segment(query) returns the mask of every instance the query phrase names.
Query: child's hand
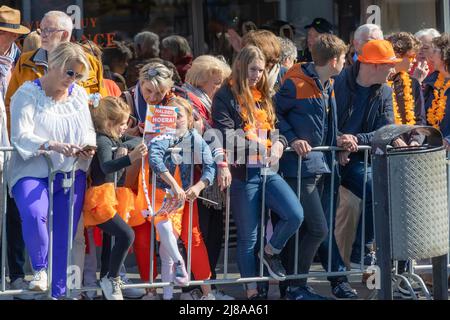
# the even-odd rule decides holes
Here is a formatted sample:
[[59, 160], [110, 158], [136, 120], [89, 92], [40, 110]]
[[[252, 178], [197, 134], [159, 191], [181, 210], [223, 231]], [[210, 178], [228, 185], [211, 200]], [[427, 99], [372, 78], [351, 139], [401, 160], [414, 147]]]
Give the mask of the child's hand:
[[128, 149], [123, 147], [119, 147], [116, 152], [115, 155], [115, 159], [117, 159], [125, 156], [128, 155]]
[[187, 200], [192, 201], [198, 198], [199, 195], [202, 189], [197, 185], [195, 185], [191, 187], [186, 191], [186, 196]]
[[148, 151], [147, 146], [143, 143], [141, 143], [132, 150], [129, 154], [129, 155], [131, 162], [134, 162], [138, 160], [147, 155]]
[[181, 200], [185, 201], [186, 199], [186, 194], [184, 190], [176, 183], [172, 186], [172, 193], [173, 191], [175, 197], [179, 200]]

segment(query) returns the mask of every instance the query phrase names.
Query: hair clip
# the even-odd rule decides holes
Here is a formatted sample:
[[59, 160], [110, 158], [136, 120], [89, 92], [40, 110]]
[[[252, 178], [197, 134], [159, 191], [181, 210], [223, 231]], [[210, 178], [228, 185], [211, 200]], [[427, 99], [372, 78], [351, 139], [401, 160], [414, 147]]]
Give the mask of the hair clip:
[[89, 95], [89, 105], [94, 108], [97, 108], [102, 97], [99, 93], [94, 93]]
[[150, 68], [152, 69], [149, 69], [147, 73], [148, 73], [148, 76], [152, 78], [158, 76], [159, 74], [158, 70], [154, 68]]

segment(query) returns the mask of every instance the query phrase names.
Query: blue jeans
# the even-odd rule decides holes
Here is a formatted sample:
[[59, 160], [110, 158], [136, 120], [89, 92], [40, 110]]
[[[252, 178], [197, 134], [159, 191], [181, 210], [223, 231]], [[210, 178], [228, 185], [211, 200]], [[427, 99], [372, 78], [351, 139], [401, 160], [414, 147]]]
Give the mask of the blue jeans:
[[[363, 199], [364, 169], [364, 161], [353, 161], [341, 168], [341, 185], [349, 190], [359, 198]], [[365, 210], [365, 245], [369, 245], [373, 243], [374, 239], [374, 226], [372, 206], [372, 168], [368, 165], [367, 176]], [[361, 240], [362, 230], [362, 217], [361, 215], [352, 249], [351, 260], [359, 261], [362, 250]]]
[[[246, 182], [238, 179], [233, 179], [230, 191], [231, 208], [237, 229], [237, 261], [241, 277], [254, 277], [258, 275], [256, 264], [255, 249], [259, 239], [258, 235], [260, 227], [262, 203], [263, 176], [261, 176], [260, 169], [248, 169], [248, 178]], [[267, 207], [277, 213], [280, 219], [273, 231], [273, 234], [268, 244], [272, 249], [274, 254], [279, 254], [291, 236], [294, 235], [299, 228], [303, 220], [303, 209], [296, 195], [287, 183], [277, 174], [267, 176], [265, 198]], [[247, 289], [256, 289], [256, 283], [247, 284]]]

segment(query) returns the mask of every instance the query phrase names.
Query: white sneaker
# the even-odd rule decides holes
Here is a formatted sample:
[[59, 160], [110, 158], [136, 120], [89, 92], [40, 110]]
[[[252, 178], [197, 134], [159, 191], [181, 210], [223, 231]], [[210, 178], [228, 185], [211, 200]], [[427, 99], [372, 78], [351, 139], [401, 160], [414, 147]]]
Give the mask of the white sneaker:
[[214, 290], [213, 288], [212, 293], [215, 297], [216, 300], [235, 300], [235, 298], [226, 294], [221, 290], [215, 289]]
[[33, 278], [30, 282], [29, 285], [29, 290], [36, 291], [45, 291], [48, 289], [48, 285], [47, 281], [48, 281], [47, 273], [45, 269], [42, 269], [39, 271], [34, 272]]
[[216, 300], [215, 296], [211, 293], [206, 294], [208, 295], [204, 295], [199, 299], [202, 300]]
[[[123, 297], [127, 298], [128, 299], [139, 299], [143, 297], [146, 293], [145, 289], [139, 288], [126, 288], [122, 290]], [[133, 284], [130, 279], [129, 279], [125, 276], [121, 276], [121, 280], [123, 284], [127, 285], [128, 284]]]
[[123, 300], [123, 297], [121, 289], [121, 282], [120, 277], [114, 278], [109, 278], [106, 276], [101, 279], [100, 284], [101, 287], [106, 299], [109, 300]]
[[184, 292], [180, 294], [180, 300], [200, 300], [203, 295], [200, 289], [195, 289], [188, 292]]
[[157, 293], [150, 291], [144, 295], [141, 300], [161, 300], [160, 296]]
[[[22, 278], [17, 278], [16, 280], [10, 283], [10, 289], [13, 290], [29, 290], [29, 283], [28, 283]], [[34, 300], [34, 296], [30, 294], [18, 294], [20, 295], [15, 295], [14, 298], [22, 300]]]

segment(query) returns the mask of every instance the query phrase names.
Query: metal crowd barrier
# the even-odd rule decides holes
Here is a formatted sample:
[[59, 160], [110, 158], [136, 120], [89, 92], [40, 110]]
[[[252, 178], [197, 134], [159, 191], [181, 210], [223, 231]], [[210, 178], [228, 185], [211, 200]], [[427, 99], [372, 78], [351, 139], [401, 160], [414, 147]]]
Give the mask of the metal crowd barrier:
[[[48, 287], [47, 292], [26, 290], [6, 290], [6, 251], [7, 245], [6, 232], [7, 210], [7, 184], [5, 181], [9, 159], [5, 153], [15, 151], [13, 147], [1, 147], [0, 152], [4, 152], [3, 174], [2, 179], [3, 197], [2, 213], [3, 217], [2, 232], [2, 250], [1, 273], [1, 285], [0, 296], [5, 295], [19, 295], [24, 294], [41, 295], [47, 293], [48, 298], [52, 298], [52, 282], [53, 260], [53, 217], [54, 211], [53, 207], [54, 187], [54, 183], [57, 174], [63, 174], [64, 178], [62, 181], [65, 192], [69, 191], [69, 215], [67, 247], [67, 268], [66, 270], [67, 280], [70, 276], [71, 256], [73, 245], [74, 191], [75, 171], [77, 163], [77, 158], [75, 158], [70, 174], [70, 178], [68, 178], [68, 173], [60, 170], [55, 170], [51, 159], [47, 153], [42, 152], [48, 166], [48, 185], [49, 195], [48, 224], [49, 241], [47, 279]], [[71, 298], [71, 285], [66, 285], [66, 298]]]
[[[253, 282], [262, 282], [272, 280], [270, 276], [264, 276], [264, 267], [261, 259], [259, 267], [259, 276], [248, 278], [230, 278], [229, 269], [230, 210], [230, 187], [226, 192], [225, 228], [224, 263], [223, 279], [209, 280], [191, 280], [192, 249], [193, 202], [189, 200], [189, 211], [187, 263], [187, 271], [189, 276], [188, 285], [229, 284], [237, 284]], [[322, 277], [363, 274], [364, 270], [364, 250], [361, 250], [361, 269], [336, 272], [331, 272], [332, 250], [332, 240], [334, 229], [334, 194], [336, 179], [334, 170], [332, 169], [330, 187], [329, 236], [328, 269], [322, 272], [311, 272], [307, 274], [298, 274], [298, 245], [299, 231], [296, 234], [294, 274], [286, 276], [290, 280], [311, 277]], [[3, 217], [2, 234], [2, 252], [0, 296], [27, 294], [41, 294], [44, 293], [25, 290], [6, 290], [6, 194], [7, 190], [6, 183], [3, 183], [3, 198], [2, 213]], [[52, 242], [53, 236], [53, 182], [59, 171], [54, 171], [50, 159], [46, 157], [49, 168], [49, 188], [50, 200], [48, 220], [49, 236], [48, 271], [48, 297], [51, 297], [51, 280], [53, 264], [53, 246]], [[170, 282], [155, 282], [153, 278], [155, 243], [154, 217], [152, 216], [150, 246], [150, 267], [149, 282], [124, 285], [124, 288], [160, 288], [174, 285]], [[65, 178], [67, 185], [64, 186], [70, 189], [71, 208], [69, 214], [69, 225], [67, 266], [71, 265], [71, 253], [73, 245], [73, 199], [75, 172], [75, 163], [70, 179]], [[365, 225], [365, 211], [367, 174], [370, 146], [360, 146], [359, 151], [364, 153], [365, 170], [363, 188], [362, 210], [361, 217], [363, 226]], [[266, 208], [265, 207], [265, 185], [267, 176], [263, 175], [263, 186], [260, 233], [260, 251], [264, 245]], [[335, 147], [317, 147], [311, 151], [326, 152], [331, 152], [332, 163], [336, 164], [336, 154], [343, 149]], [[65, 297], [70, 298], [71, 294], [85, 291], [98, 290], [100, 287], [85, 287], [73, 289], [68, 284]], [[301, 168], [302, 160], [300, 156], [298, 162], [297, 195], [299, 200], [301, 195]], [[152, 201], [153, 211], [155, 211], [156, 175], [152, 173]], [[3, 167], [3, 178], [7, 172], [7, 161], [5, 156]], [[413, 270], [426, 270], [432, 266], [415, 266]], [[361, 242], [363, 247], [365, 240], [365, 228], [362, 227]], [[0, 152], [13, 152], [14, 148], [0, 148]], [[191, 165], [191, 186], [193, 183], [193, 175], [194, 165]], [[450, 185], [450, 169], [448, 165], [448, 177]], [[195, 155], [192, 151], [192, 160]], [[287, 150], [288, 153], [294, 150]], [[67, 270], [69, 276], [69, 266]]]

